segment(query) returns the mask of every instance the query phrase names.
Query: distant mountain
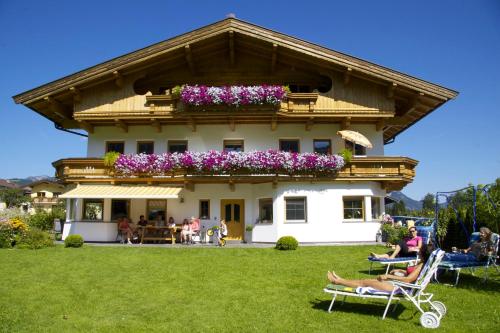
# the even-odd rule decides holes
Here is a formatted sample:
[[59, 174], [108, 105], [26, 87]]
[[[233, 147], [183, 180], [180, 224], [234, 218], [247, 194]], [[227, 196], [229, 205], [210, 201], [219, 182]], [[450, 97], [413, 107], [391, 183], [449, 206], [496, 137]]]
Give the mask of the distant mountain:
[[17, 178], [7, 179], [7, 181], [16, 185], [19, 187], [23, 187], [31, 183], [38, 181], [47, 179], [50, 180], [54, 180], [54, 178], [49, 176], [43, 175], [39, 176], [32, 176], [24, 178]]
[[393, 199], [397, 201], [402, 201], [405, 203], [405, 207], [410, 210], [421, 210], [422, 208], [422, 201], [418, 201], [411, 198], [410, 198], [401, 192], [397, 191], [393, 191], [395, 192], [391, 192], [389, 196]]

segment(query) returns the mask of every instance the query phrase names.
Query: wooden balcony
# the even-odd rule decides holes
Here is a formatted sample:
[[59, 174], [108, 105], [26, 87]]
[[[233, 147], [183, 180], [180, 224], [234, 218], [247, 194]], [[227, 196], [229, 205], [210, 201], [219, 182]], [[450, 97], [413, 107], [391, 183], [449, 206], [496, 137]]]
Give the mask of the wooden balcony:
[[55, 205], [58, 203], [59, 199], [56, 197], [48, 198], [50, 197], [34, 197], [33, 200], [33, 204], [38, 205]]
[[405, 157], [369, 156], [371, 157], [356, 157], [337, 174], [328, 176], [316, 175], [287, 175], [283, 174], [261, 175], [238, 173], [227, 175], [211, 175], [189, 174], [182, 170], [164, 176], [143, 176], [121, 177], [115, 175], [113, 171], [104, 167], [103, 159], [91, 158], [71, 158], [58, 160], [52, 164], [56, 170], [56, 177], [67, 183], [137, 184], [162, 184], [181, 185], [193, 190], [196, 183], [227, 183], [233, 189], [236, 183], [249, 183], [253, 184], [264, 183], [293, 182], [299, 181], [318, 182], [346, 181], [350, 182], [373, 181], [380, 182], [383, 188], [389, 191], [400, 190], [406, 185], [412, 182], [415, 176], [415, 168], [418, 161]]

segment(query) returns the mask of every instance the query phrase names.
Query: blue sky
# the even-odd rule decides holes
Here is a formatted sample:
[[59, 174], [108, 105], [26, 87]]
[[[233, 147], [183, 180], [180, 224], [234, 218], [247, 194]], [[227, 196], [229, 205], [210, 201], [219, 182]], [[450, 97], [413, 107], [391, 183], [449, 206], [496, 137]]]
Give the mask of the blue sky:
[[471, 183], [490, 183], [500, 176], [500, 24], [500, 1], [312, 1], [299, 5], [289, 1], [81, 1], [0, 1], [0, 109], [2, 116], [0, 123], [0, 138], [1, 148], [0, 179], [38, 175], [53, 175], [52, 161], [67, 157], [83, 157], [86, 153], [86, 139], [56, 130], [51, 122], [22, 106], [13, 104], [12, 96], [104, 61], [223, 19], [229, 13], [235, 13], [238, 18], [388, 67], [458, 91], [460, 95], [397, 137], [395, 143], [386, 146], [386, 155], [408, 156], [420, 161], [415, 182], [404, 189], [404, 193], [419, 200], [426, 194], [456, 189]]

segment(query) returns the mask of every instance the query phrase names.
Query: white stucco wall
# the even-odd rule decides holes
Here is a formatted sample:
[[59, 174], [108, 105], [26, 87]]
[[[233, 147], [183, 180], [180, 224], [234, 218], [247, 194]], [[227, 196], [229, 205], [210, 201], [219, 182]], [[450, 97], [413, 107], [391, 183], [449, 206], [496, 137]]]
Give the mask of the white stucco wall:
[[[336, 133], [340, 128], [338, 124], [315, 124], [310, 131], [305, 131], [303, 124], [286, 124], [278, 125], [275, 131], [271, 131], [270, 124], [251, 124], [247, 125], [236, 125], [235, 131], [231, 131], [228, 125], [198, 125], [194, 133], [185, 125], [170, 125], [162, 127], [162, 132], [158, 133], [150, 126], [130, 126], [127, 134], [115, 126], [105, 127], [96, 127], [94, 133], [89, 134], [87, 157], [102, 157], [105, 152], [105, 141], [125, 141], [125, 153], [132, 154], [136, 153], [137, 141], [155, 141], [155, 153], [162, 153], [167, 151], [167, 140], [188, 140], [188, 150], [195, 151], [222, 150], [223, 146], [223, 140], [234, 139], [244, 139], [244, 151], [275, 149], [279, 148], [279, 139], [300, 139], [300, 152], [313, 152], [313, 139], [330, 139], [332, 143], [332, 151], [336, 153], [344, 149], [344, 142]], [[384, 154], [383, 135], [382, 131], [377, 132], [372, 124], [360, 125], [354, 124], [351, 129], [365, 135], [372, 143], [375, 148], [367, 150], [367, 156], [380, 156]]]
[[[210, 219], [201, 220], [202, 231], [207, 229], [219, 223], [221, 214], [220, 203], [222, 199], [243, 199], [245, 203], [244, 214], [245, 225], [255, 225], [253, 232], [253, 242], [274, 242], [281, 236], [292, 235], [300, 242], [351, 242], [374, 241], [380, 225], [378, 221], [371, 221], [371, 197], [380, 197], [382, 204], [385, 193], [377, 182], [357, 183], [335, 182], [322, 184], [300, 183], [281, 183], [274, 189], [271, 184], [236, 184], [233, 192], [227, 184], [197, 184], [193, 192], [185, 190], [181, 191], [180, 196], [184, 199], [167, 199], [167, 217], [172, 216], [178, 224], [185, 218], [199, 215], [199, 200], [210, 199]], [[116, 237], [116, 224], [110, 223], [111, 209], [111, 199], [104, 199], [104, 222], [77, 222], [64, 232], [64, 237], [68, 234], [79, 233], [88, 241], [114, 241]], [[286, 197], [305, 197], [307, 201], [307, 221], [302, 223], [285, 222], [285, 201]], [[359, 197], [363, 200], [365, 216], [363, 221], [344, 221], [343, 216], [343, 200], [345, 196], [352, 197]], [[260, 198], [273, 198], [273, 224], [255, 224], [259, 216], [259, 202]], [[137, 221], [140, 215], [146, 215], [146, 200], [142, 199], [131, 200], [130, 215], [133, 221]], [[82, 221], [82, 200], [78, 200], [77, 208], [76, 221]], [[67, 219], [67, 224], [71, 223], [71, 219]]]

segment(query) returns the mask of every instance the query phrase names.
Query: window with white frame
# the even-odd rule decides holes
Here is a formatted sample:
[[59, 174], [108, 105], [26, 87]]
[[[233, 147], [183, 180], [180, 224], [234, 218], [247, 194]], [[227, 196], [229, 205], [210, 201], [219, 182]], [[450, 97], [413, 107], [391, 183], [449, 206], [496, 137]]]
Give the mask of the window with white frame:
[[285, 197], [285, 219], [287, 223], [294, 223], [307, 222], [307, 202], [306, 197]]
[[343, 216], [344, 220], [355, 220], [360, 221], [364, 220], [364, 197], [343, 197]]
[[83, 204], [83, 216], [84, 220], [93, 221], [102, 221], [103, 219], [103, 214], [104, 200], [102, 199], [84, 199]]
[[371, 206], [372, 220], [380, 220], [381, 218], [381, 212], [380, 208], [381, 198], [379, 197], [371, 197]]

